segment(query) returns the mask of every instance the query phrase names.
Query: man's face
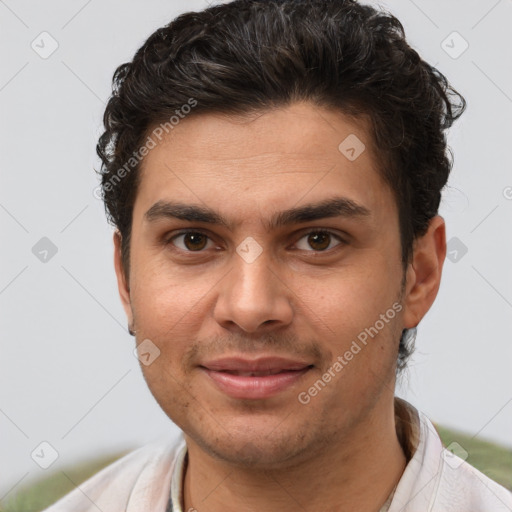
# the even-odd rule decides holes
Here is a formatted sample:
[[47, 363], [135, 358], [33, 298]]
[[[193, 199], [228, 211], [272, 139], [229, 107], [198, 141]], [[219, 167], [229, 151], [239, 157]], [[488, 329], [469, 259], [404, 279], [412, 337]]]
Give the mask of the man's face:
[[[116, 242], [117, 272], [127, 314], [137, 333], [137, 343], [161, 353], [150, 365], [141, 364], [149, 388], [167, 415], [186, 433], [187, 439], [217, 458], [256, 467], [271, 467], [304, 460], [313, 453], [355, 436], [364, 437], [374, 418], [390, 406], [394, 392], [394, 373], [400, 334], [404, 325], [400, 302], [403, 273], [397, 207], [390, 188], [380, 178], [366, 125], [349, 121], [344, 115], [305, 103], [284, 108], [249, 119], [206, 114], [184, 120], [146, 156], [134, 209], [130, 256], [129, 297], [120, 272], [120, 250]], [[153, 208], [153, 215], [145, 215], [157, 202], [177, 203], [214, 212], [228, 224], [174, 218], [170, 208]], [[343, 207], [333, 216], [308, 217], [307, 205], [314, 207], [337, 198]], [[367, 148], [354, 160], [362, 145], [351, 151], [355, 135]], [[302, 208], [302, 217], [278, 214]], [[349, 135], [348, 148], [339, 146]]]

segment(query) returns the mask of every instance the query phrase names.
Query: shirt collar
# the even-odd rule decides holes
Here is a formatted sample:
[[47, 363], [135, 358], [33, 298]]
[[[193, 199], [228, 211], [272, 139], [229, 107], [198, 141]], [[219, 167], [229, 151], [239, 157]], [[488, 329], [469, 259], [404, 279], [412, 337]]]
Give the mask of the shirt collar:
[[[398, 438], [407, 460], [407, 465], [414, 456], [420, 443], [420, 419], [417, 410], [410, 404], [406, 401], [396, 396], [394, 400], [396, 430]], [[186, 443], [183, 443], [178, 452], [171, 480], [171, 490], [169, 504], [166, 512], [183, 512], [183, 480], [188, 460]], [[398, 486], [397, 484], [379, 512], [387, 512], [389, 509]]]
[[183, 443], [178, 452], [177, 455], [171, 479], [171, 488], [169, 504], [166, 512], [183, 512], [182, 503], [183, 505], [183, 480], [188, 461], [188, 456], [186, 443]]

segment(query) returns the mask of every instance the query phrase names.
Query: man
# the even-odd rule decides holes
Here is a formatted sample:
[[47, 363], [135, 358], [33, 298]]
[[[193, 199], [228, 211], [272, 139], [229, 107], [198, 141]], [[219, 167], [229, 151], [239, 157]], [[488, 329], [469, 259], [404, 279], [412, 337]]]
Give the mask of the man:
[[115, 266], [121, 298], [149, 388], [166, 414], [184, 433], [178, 445], [156, 444], [139, 449], [99, 473], [48, 511], [275, 511], [279, 510], [387, 512], [512, 511], [512, 494], [444, 448], [431, 422], [409, 403], [394, 397], [395, 381], [412, 351], [413, 331], [430, 308], [438, 292], [446, 249], [444, 220], [436, 213], [451, 167], [444, 132], [463, 112], [466, 101], [406, 43], [400, 22], [390, 15], [350, 0], [240, 0], [182, 16], [150, 36], [131, 62], [118, 67], [97, 152], [102, 160], [102, 186], [107, 214], [114, 227]]

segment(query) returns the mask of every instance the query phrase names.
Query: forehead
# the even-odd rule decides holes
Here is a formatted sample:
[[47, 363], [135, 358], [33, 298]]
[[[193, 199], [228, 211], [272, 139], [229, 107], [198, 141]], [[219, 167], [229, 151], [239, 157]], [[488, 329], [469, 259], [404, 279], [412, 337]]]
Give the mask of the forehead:
[[308, 104], [293, 105], [248, 116], [230, 117], [219, 114], [199, 114], [184, 119], [162, 138], [144, 159], [141, 168], [141, 178], [134, 211], [134, 219], [139, 218], [158, 201], [179, 199], [183, 203], [210, 205], [217, 210], [228, 210], [235, 216], [251, 215], [278, 210], [277, 206], [290, 207], [299, 203], [319, 202], [329, 196], [343, 196], [372, 211], [390, 202], [390, 190], [381, 179], [366, 120], [352, 120], [337, 112]]

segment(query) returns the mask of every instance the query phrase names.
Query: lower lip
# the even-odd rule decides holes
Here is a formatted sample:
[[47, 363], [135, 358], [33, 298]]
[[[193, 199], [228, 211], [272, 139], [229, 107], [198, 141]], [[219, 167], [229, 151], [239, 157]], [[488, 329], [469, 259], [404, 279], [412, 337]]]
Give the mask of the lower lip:
[[224, 372], [212, 370], [202, 367], [204, 371], [214, 382], [221, 391], [234, 398], [241, 399], [264, 399], [275, 395], [287, 389], [299, 381], [311, 368], [307, 367], [302, 370], [286, 371], [273, 375], [257, 376], [240, 376]]

